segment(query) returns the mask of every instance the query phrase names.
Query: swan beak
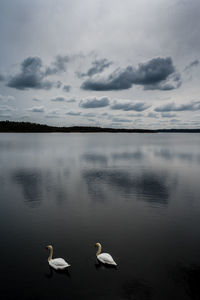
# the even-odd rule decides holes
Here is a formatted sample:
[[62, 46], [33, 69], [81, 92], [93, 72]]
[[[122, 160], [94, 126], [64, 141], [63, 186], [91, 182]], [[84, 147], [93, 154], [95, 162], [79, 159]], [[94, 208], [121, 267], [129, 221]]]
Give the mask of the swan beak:
[[45, 246], [45, 249], [48, 250], [48, 246]]

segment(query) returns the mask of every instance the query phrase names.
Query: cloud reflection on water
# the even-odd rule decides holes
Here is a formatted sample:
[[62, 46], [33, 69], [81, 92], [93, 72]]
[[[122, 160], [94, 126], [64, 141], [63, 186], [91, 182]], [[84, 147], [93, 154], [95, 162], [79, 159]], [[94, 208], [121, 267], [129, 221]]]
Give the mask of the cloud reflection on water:
[[22, 187], [23, 195], [24, 195], [25, 203], [29, 203], [30, 207], [34, 207], [40, 205], [45, 194], [49, 200], [50, 199], [53, 198], [58, 205], [62, 204], [68, 197], [66, 186], [66, 179], [69, 175], [69, 171], [64, 169], [64, 171], [60, 173], [54, 172], [50, 170], [45, 171], [39, 169], [34, 169], [28, 168], [30, 169], [20, 169], [14, 170], [11, 174], [11, 178], [13, 182]]
[[106, 155], [100, 154], [90, 153], [86, 153], [81, 156], [81, 158], [82, 160], [88, 163], [90, 163], [97, 164], [97, 163], [102, 165], [105, 166], [106, 166], [108, 161], [108, 157]]
[[40, 170], [31, 170], [19, 169], [12, 174], [12, 178], [14, 182], [21, 186], [22, 186], [24, 197], [30, 204], [39, 204], [41, 200], [42, 196], [42, 175]]
[[140, 160], [144, 158], [144, 154], [143, 152], [138, 150], [139, 151], [133, 152], [128, 152], [114, 153], [112, 154], [112, 158], [115, 160], [131, 160], [133, 159]]
[[175, 152], [173, 151], [169, 148], [162, 148], [159, 150], [155, 150], [154, 152], [154, 156], [157, 157], [163, 158], [163, 159], [172, 161], [177, 160], [189, 162], [191, 163], [194, 162], [199, 164], [200, 162], [200, 155], [198, 154], [191, 153], [187, 152]]
[[106, 192], [106, 186], [109, 186], [109, 192], [116, 193], [120, 193], [120, 195], [127, 196], [134, 195], [148, 202], [156, 202], [160, 204], [166, 205], [168, 203], [169, 193], [169, 188], [167, 182], [167, 175], [160, 173], [156, 173], [148, 171], [140, 174], [136, 173], [132, 173], [127, 171], [121, 170], [109, 170], [99, 169], [97, 170], [88, 170], [83, 172], [82, 174], [88, 188], [88, 193], [97, 198], [102, 195], [106, 198], [105, 194]]

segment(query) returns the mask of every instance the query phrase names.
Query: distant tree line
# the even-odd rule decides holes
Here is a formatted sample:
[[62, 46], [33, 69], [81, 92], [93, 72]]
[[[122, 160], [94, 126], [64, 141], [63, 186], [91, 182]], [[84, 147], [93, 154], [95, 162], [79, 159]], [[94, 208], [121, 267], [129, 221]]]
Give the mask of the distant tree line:
[[0, 121], [0, 132], [154, 132], [153, 130], [139, 129], [123, 129], [105, 128], [99, 127], [81, 126], [63, 127], [49, 126], [44, 124], [40, 124], [27, 122], [22, 122], [4, 121]]
[[121, 133], [125, 132], [130, 133], [146, 133], [167, 132], [171, 132], [196, 133], [200, 133], [200, 129], [160, 129], [156, 130], [140, 129], [134, 129], [112, 128], [105, 128], [99, 127], [81, 126], [63, 127], [49, 126], [44, 124], [40, 124], [27, 122], [16, 122], [5, 120], [7, 121], [0, 121], [0, 132], [69, 132], [103, 132], [116, 132]]

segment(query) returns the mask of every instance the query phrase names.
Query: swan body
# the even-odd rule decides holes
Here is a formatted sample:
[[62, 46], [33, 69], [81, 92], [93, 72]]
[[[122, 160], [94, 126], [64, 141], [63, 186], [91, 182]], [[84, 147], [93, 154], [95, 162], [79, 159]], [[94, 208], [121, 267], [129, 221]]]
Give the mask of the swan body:
[[50, 244], [49, 246], [45, 247], [50, 250], [49, 258], [48, 259], [49, 265], [53, 268], [57, 270], [62, 270], [70, 266], [70, 264], [69, 264], [62, 258], [56, 258], [54, 259], [52, 258], [53, 254], [53, 248]]
[[96, 255], [98, 260], [103, 263], [106, 264], [112, 265], [116, 266], [117, 265], [116, 263], [110, 254], [106, 253], [101, 253], [101, 245], [100, 243], [96, 243], [95, 246], [96, 247], [98, 248]]

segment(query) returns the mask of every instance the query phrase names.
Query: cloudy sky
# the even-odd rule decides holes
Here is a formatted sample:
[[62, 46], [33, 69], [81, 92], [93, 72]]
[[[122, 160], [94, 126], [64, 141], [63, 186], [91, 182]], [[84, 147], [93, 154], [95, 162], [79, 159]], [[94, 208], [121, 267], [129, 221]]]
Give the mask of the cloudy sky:
[[87, 125], [92, 126], [134, 128], [200, 128], [200, 0], [37, 0], [0, 0], [0, 120], [28, 121], [60, 126]]

